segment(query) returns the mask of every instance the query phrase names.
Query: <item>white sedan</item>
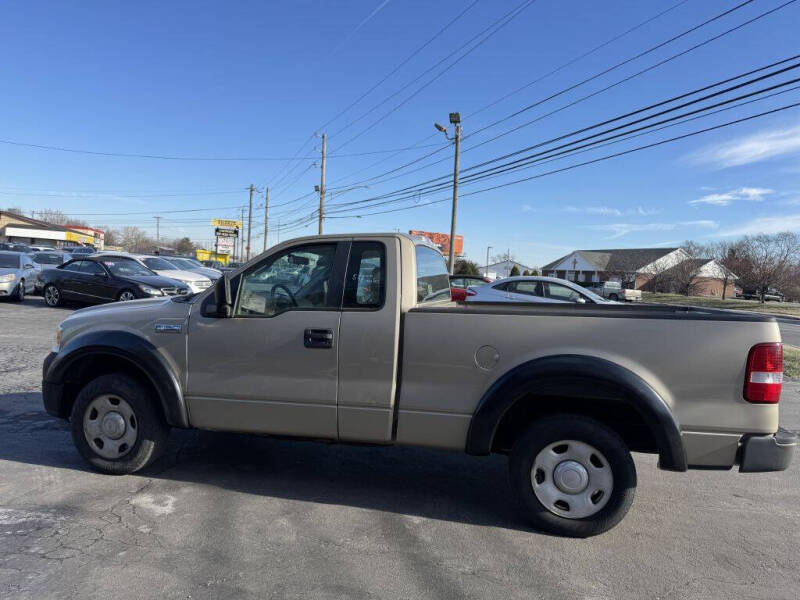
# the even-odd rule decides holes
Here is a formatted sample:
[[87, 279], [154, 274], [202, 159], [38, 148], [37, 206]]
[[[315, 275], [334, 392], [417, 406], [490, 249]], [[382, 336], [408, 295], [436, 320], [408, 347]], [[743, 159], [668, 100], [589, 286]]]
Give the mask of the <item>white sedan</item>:
[[609, 304], [616, 303], [605, 299], [589, 290], [569, 281], [552, 277], [518, 276], [500, 280], [493, 283], [467, 289], [466, 302], [545, 303]]

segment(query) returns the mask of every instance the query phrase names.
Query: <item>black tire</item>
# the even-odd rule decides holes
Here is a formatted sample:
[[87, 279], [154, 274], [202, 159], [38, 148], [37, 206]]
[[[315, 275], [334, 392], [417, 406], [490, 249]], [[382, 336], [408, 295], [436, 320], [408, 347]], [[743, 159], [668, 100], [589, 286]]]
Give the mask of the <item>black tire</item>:
[[18, 285], [11, 299], [16, 302], [23, 302], [25, 298], [25, 282], [23, 278]]
[[[121, 290], [117, 296], [117, 301], [126, 301], [134, 299], [136, 299], [136, 294], [133, 290], [129, 289], [125, 289]], [[128, 298], [125, 300], [123, 300], [123, 295], [125, 295], [129, 294], [133, 297], [132, 298]]]
[[[43, 289], [43, 295], [45, 299], [45, 303], [51, 307], [60, 307], [63, 303], [63, 298], [61, 292], [58, 287], [53, 284], [47, 284]], [[50, 294], [48, 294], [48, 290], [50, 290]]]
[[619, 298], [617, 294], [610, 294], [609, 296], [609, 300], [616, 301], [618, 301]]
[[[71, 427], [73, 440], [78, 450], [83, 457], [93, 468], [104, 473], [117, 475], [133, 473], [142, 469], [158, 458], [165, 448], [169, 429], [160, 408], [144, 387], [134, 379], [124, 374], [116, 373], [98, 377], [86, 385], [79, 393], [74, 403], [71, 416]], [[119, 397], [126, 401], [134, 411], [137, 427], [137, 437], [129, 451], [119, 458], [111, 459], [100, 456], [92, 448], [86, 438], [83, 425], [85, 413], [94, 399], [105, 394], [111, 394]]]
[[[618, 524], [627, 513], [633, 501], [637, 482], [635, 466], [628, 448], [618, 434], [598, 421], [584, 416], [563, 414], [544, 418], [536, 421], [518, 437], [513, 447], [509, 462], [511, 487], [518, 505], [523, 515], [537, 530], [568, 537], [587, 537], [604, 533]], [[613, 478], [613, 488], [606, 503], [596, 514], [583, 518], [567, 518], [556, 514], [542, 504], [534, 491], [532, 480], [533, 463], [540, 451], [549, 445], [563, 440], [574, 440], [591, 445], [602, 453], [608, 462]]]

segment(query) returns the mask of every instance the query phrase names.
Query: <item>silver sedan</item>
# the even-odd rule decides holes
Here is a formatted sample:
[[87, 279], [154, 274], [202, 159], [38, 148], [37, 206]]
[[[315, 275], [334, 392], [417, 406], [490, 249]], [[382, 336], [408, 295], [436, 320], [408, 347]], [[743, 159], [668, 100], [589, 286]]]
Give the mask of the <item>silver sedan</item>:
[[614, 303], [570, 281], [551, 277], [519, 276], [504, 279], [478, 287], [469, 287], [467, 291], [466, 302], [541, 303], [612, 304]]
[[0, 297], [9, 297], [14, 300], [19, 301], [24, 300], [25, 294], [34, 292], [34, 284], [36, 272], [31, 258], [28, 254], [11, 251], [0, 251]]

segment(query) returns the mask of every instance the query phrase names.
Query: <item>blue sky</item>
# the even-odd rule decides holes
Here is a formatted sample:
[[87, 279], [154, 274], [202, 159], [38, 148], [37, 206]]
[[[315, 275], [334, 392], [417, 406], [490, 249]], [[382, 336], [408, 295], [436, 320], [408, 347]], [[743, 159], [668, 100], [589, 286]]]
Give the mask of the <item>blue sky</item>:
[[[688, 0], [661, 17], [483, 111], [476, 111], [672, 6], [677, 0], [635, 1], [538, 0], [412, 98], [406, 97], [461, 55], [456, 54], [410, 87], [404, 86], [521, 3], [493, 1], [360, 0], [345, 2], [5, 2], [0, 10], [1, 140], [101, 152], [215, 158], [304, 156], [298, 161], [188, 161], [75, 154], [0, 143], [0, 206], [21, 206], [27, 211], [54, 207], [97, 225], [155, 227], [153, 215], [162, 214], [162, 236], [211, 239], [210, 218], [236, 216], [250, 183], [273, 188], [273, 222], [294, 223], [316, 208], [309, 194], [318, 180], [316, 131], [329, 133], [328, 188], [369, 185], [328, 199], [330, 206], [362, 200], [452, 172], [452, 152], [448, 147], [413, 166], [442, 162], [386, 181], [372, 178], [435, 150], [446, 141], [432, 126], [457, 110], [463, 117], [463, 168], [798, 53], [799, 2], [603, 93], [471, 151], [470, 147], [589, 94], [779, 5], [784, 0], [756, 0], [725, 17], [566, 94], [470, 137], [472, 132], [601, 71], [738, 4], [719, 0]], [[689, 238], [702, 241], [761, 231], [800, 230], [800, 110], [796, 108], [675, 143], [461, 199], [458, 226], [468, 257], [481, 262], [489, 245], [495, 254], [508, 249], [523, 263], [539, 266], [575, 248], [630, 247], [674, 244]], [[449, 232], [450, 202], [419, 206], [413, 201], [349, 211], [326, 221], [326, 232], [423, 229]], [[464, 193], [800, 101], [797, 90], [648, 136], [462, 188]], [[359, 103], [329, 122], [463, 11], [458, 20]], [[316, 224], [282, 229], [281, 238], [316, 232]], [[351, 214], [414, 206], [406, 211], [355, 218]], [[253, 246], [260, 249], [262, 212], [257, 212]], [[419, 145], [399, 153], [360, 154]], [[416, 201], [418, 205], [449, 196], [447, 192]], [[168, 211], [209, 208], [213, 211], [176, 213]]]

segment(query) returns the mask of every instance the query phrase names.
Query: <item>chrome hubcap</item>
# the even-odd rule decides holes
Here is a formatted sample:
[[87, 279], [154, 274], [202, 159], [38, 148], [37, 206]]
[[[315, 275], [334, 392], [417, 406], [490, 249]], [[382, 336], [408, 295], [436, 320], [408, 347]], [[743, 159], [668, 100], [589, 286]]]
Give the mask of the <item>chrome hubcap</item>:
[[45, 298], [48, 304], [53, 304], [57, 303], [59, 294], [57, 289], [51, 286], [45, 289]]
[[85, 412], [83, 422], [83, 428], [85, 439], [95, 453], [104, 458], [113, 459], [123, 456], [129, 452], [135, 443], [138, 435], [138, 422], [131, 406], [123, 399], [115, 395], [105, 394], [97, 397], [91, 401]]
[[120, 300], [123, 301], [129, 301], [134, 299], [134, 295], [130, 292], [123, 292], [120, 296]]
[[588, 444], [574, 440], [561, 440], [548, 445], [539, 452], [534, 460], [531, 472], [531, 483], [537, 499], [552, 513], [565, 518], [576, 519], [585, 518], [596, 514], [607, 504], [613, 490], [613, 474], [606, 458], [600, 451]]

